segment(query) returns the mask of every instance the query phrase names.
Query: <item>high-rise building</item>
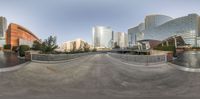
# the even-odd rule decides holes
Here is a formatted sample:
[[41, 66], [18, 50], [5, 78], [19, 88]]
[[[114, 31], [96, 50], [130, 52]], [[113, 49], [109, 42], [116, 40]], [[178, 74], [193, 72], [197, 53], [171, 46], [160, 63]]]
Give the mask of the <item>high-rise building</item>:
[[92, 38], [93, 42], [92, 40], [93, 44], [93, 47], [98, 48], [96, 49], [100, 48], [99, 49], [103, 48], [107, 48], [111, 49], [113, 46], [113, 31], [111, 27], [99, 26], [95, 26], [97, 27], [93, 27], [93, 40]]
[[136, 46], [137, 45], [137, 41], [142, 40], [144, 36], [144, 33], [141, 31], [145, 30], [145, 24], [143, 23], [139, 24], [138, 26], [128, 29], [128, 46], [131, 47]]
[[[159, 17], [150, 16], [154, 18], [150, 18], [146, 17], [145, 22], [145, 28], [142, 30], [138, 29], [139, 26], [137, 26], [128, 30], [129, 42], [130, 43], [134, 45], [137, 45], [137, 42], [140, 40], [147, 40], [149, 39], [162, 41], [167, 39], [168, 38], [178, 36], [185, 42], [181, 43], [180, 44], [182, 44], [189, 45], [195, 47], [200, 47], [200, 16], [196, 14], [189, 14], [189, 15], [177, 18], [172, 19], [169, 17], [161, 15]], [[141, 36], [142, 35], [135, 35], [138, 33], [144, 34], [142, 36], [142, 39], [130, 39], [133, 38], [140, 38]], [[158, 20], [160, 21], [155, 21]], [[164, 17], [161, 17], [162, 16]], [[180, 45], [181, 46], [183, 45]]]
[[5, 45], [5, 34], [7, 27], [7, 22], [6, 18], [1, 16], [0, 19], [0, 47], [4, 47], [2, 46]]
[[149, 15], [145, 17], [145, 29], [148, 30], [156, 27], [164, 23], [173, 19], [173, 18], [170, 17], [165, 15]]
[[22, 45], [30, 45], [28, 46], [32, 47], [32, 45], [35, 40], [39, 41], [39, 38], [32, 33], [32, 32], [25, 28], [17, 24], [11, 23], [8, 27], [8, 28], [6, 32], [6, 44], [10, 44], [11, 46], [12, 47]]
[[85, 51], [85, 50], [90, 48], [90, 45], [85, 41], [81, 39], [74, 39], [76, 40], [68, 41], [67, 41], [60, 45], [59, 49], [57, 50], [64, 52], [79, 51]]
[[128, 35], [124, 32], [118, 32], [114, 33], [114, 47], [118, 46], [119, 47], [123, 49], [127, 47], [128, 47]]
[[1, 16], [0, 19], [0, 37], [5, 37], [5, 34], [7, 26], [7, 22], [6, 18]]

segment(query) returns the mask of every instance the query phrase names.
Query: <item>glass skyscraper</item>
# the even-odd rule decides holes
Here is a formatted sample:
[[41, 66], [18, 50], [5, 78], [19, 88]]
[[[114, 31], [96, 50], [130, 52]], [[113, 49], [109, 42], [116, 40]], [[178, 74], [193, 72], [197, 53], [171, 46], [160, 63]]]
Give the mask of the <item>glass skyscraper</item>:
[[128, 38], [128, 37], [127, 33], [123, 32], [118, 32], [114, 33], [114, 46], [117, 45], [121, 48], [123, 49], [127, 47], [128, 47], [128, 40], [127, 42]]
[[0, 37], [4, 37], [5, 35], [6, 30], [7, 26], [7, 22], [6, 18], [1, 16], [0, 19]]
[[0, 19], [0, 47], [4, 47], [2, 46], [6, 43], [5, 40], [5, 34], [7, 27], [7, 22], [6, 18], [1, 16]]
[[[139, 29], [139, 25], [134, 28], [129, 29], [128, 33], [130, 37], [129, 38], [129, 42], [134, 45], [137, 45], [137, 41], [141, 39], [136, 39], [134, 38], [139, 38], [142, 36], [142, 40], [149, 39], [158, 40], [162, 41], [170, 37], [177, 36], [181, 36], [185, 43], [194, 47], [200, 47], [200, 37], [199, 39], [200, 33], [200, 19], [199, 15], [195, 14], [189, 14], [189, 15], [173, 19], [169, 17], [161, 15], [160, 14], [159, 18], [157, 14], [154, 18], [154, 15], [151, 15], [151, 18], [147, 18], [147, 16], [145, 20], [145, 25], [144, 29]], [[136, 34], [140, 34], [141, 32], [141, 36]], [[159, 23], [154, 23], [157, 22]]]
[[93, 43], [93, 47], [98, 48], [112, 48], [113, 44], [113, 31], [111, 27], [100, 26], [97, 26], [93, 27], [93, 41], [92, 41]]

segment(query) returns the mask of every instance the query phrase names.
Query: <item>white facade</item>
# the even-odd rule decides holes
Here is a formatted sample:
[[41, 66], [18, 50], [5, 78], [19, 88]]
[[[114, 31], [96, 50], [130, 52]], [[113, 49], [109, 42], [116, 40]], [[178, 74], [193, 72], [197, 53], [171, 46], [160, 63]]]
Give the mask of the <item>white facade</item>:
[[95, 26], [97, 27], [93, 27], [93, 39], [92, 43], [93, 41], [93, 46], [96, 48], [112, 48], [113, 44], [113, 32], [112, 28], [108, 27], [100, 26]]
[[[128, 35], [124, 32], [117, 32], [115, 33], [114, 34], [114, 44], [115, 44], [119, 46], [119, 47], [123, 49], [124, 48], [128, 47]], [[116, 45], [114, 45], [114, 46], [115, 46]]]
[[78, 50], [84, 51], [84, 47], [88, 47], [89, 48], [90, 47], [88, 43], [85, 41], [81, 39], [75, 39], [77, 40], [67, 41], [60, 45], [60, 46], [59, 50], [65, 52], [69, 52], [75, 50], [75, 51]]

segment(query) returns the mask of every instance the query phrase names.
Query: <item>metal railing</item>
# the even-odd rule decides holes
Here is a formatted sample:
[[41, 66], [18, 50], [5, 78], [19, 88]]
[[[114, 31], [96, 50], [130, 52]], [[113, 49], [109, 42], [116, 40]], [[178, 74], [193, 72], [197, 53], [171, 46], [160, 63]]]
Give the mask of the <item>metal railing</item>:
[[141, 63], [154, 63], [163, 62], [167, 62], [167, 59], [165, 58], [167, 58], [165, 54], [161, 55], [136, 55], [122, 54], [113, 53], [109, 53], [110, 56], [116, 58], [126, 61], [134, 62]]

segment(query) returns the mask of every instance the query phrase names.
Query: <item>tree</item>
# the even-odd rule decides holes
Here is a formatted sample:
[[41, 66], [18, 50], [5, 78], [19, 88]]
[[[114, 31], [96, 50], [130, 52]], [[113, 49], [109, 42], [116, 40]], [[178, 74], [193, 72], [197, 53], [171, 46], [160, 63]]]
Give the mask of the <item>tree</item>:
[[25, 56], [25, 51], [31, 50], [29, 49], [31, 48], [27, 45], [20, 45], [19, 48], [19, 54], [21, 57]]
[[44, 53], [50, 53], [54, 52], [54, 51], [58, 46], [56, 44], [56, 40], [57, 40], [55, 36], [53, 36], [55, 37], [51, 36], [47, 38], [47, 40], [46, 38], [42, 44], [41, 52], [42, 51]]
[[33, 43], [32, 49], [35, 50], [41, 50], [42, 49], [42, 45], [39, 41], [35, 40]]

